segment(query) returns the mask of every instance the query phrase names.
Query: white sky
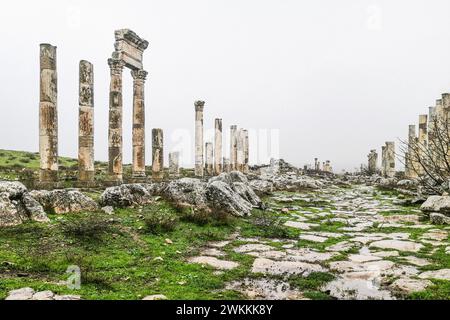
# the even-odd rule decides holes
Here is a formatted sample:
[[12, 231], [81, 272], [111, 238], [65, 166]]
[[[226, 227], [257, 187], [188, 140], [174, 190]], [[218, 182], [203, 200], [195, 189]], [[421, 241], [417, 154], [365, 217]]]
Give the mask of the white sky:
[[[147, 131], [147, 164], [151, 162], [151, 127], [164, 128], [166, 152], [177, 144], [170, 138], [179, 129], [194, 131], [194, 99], [205, 99], [205, 127], [213, 128], [215, 117], [222, 117], [225, 132], [231, 124], [253, 129], [280, 129], [280, 156], [297, 165], [313, 162], [314, 157], [331, 160], [336, 169], [352, 169], [366, 162], [368, 151], [376, 147], [379, 151], [386, 140], [395, 140], [407, 136], [408, 124], [417, 123], [419, 113], [426, 113], [443, 92], [450, 91], [450, 2], [446, 0], [313, 0], [261, 0], [55, 1], [30, 1], [16, 0], [3, 3], [0, 12], [1, 60], [0, 85], [0, 149], [38, 151], [39, 43], [44, 42], [58, 46], [59, 115], [60, 155], [77, 156], [78, 112], [78, 63], [82, 58], [93, 62], [95, 70], [95, 160], [107, 160], [107, 138], [109, 79], [109, 69], [106, 61], [113, 51], [114, 29], [130, 28], [151, 43], [145, 54], [144, 65], [149, 74], [146, 87]], [[131, 133], [132, 79], [129, 72], [124, 71], [124, 162], [131, 162]]]

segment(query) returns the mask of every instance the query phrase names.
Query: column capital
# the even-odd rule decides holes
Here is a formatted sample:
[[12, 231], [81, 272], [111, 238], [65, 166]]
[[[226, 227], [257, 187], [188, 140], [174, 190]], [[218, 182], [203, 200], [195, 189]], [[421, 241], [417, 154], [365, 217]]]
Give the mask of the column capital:
[[144, 70], [132, 70], [131, 73], [132, 76], [135, 81], [138, 80], [140, 80], [145, 81], [148, 74], [148, 72]]
[[125, 64], [122, 60], [118, 59], [114, 59], [110, 58], [109, 60], [108, 58], [108, 64], [110, 67], [112, 75], [113, 74], [121, 74], [125, 65]]
[[195, 103], [194, 103], [196, 111], [203, 111], [203, 110], [205, 103], [206, 102], [202, 101], [198, 100], [200, 101], [195, 101]]

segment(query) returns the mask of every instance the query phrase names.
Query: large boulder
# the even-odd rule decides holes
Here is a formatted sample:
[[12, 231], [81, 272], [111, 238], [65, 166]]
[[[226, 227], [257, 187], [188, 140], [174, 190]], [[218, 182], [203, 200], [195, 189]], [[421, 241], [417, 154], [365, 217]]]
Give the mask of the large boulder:
[[218, 213], [222, 213], [229, 214], [236, 216], [246, 216], [250, 215], [252, 208], [252, 204], [243, 198], [236, 192], [231, 188], [231, 186], [222, 181], [214, 181], [208, 184], [207, 191], [206, 193], [210, 208]]
[[420, 208], [424, 213], [436, 212], [448, 215], [450, 215], [450, 196], [430, 196], [422, 205]]
[[430, 213], [430, 222], [433, 224], [439, 225], [450, 224], [450, 217], [440, 213], [438, 213], [432, 212], [434, 213]]
[[206, 195], [207, 183], [195, 178], [183, 178], [177, 180], [171, 181], [165, 188], [162, 192], [164, 197], [171, 202], [176, 206], [181, 208], [186, 207], [208, 208], [208, 201]]
[[254, 180], [250, 180], [249, 183], [250, 186], [257, 194], [262, 195], [266, 195], [271, 194], [274, 190], [274, 184], [271, 182], [266, 180], [256, 179]]
[[0, 181], [0, 226], [11, 226], [20, 224], [25, 221], [30, 220], [41, 222], [47, 222], [49, 220], [44, 211], [43, 207], [35, 200], [30, 195], [26, 187], [19, 182]]
[[54, 190], [50, 191], [44, 190], [39, 190], [30, 192], [31, 197], [40, 203], [46, 212], [58, 214], [86, 212], [96, 211], [99, 210], [99, 206], [94, 200], [77, 190], [65, 189], [60, 190]]
[[117, 208], [123, 208], [128, 207], [139, 206], [152, 203], [154, 194], [158, 194], [160, 191], [156, 184], [126, 184], [122, 185], [108, 188], [102, 193], [101, 197], [100, 202], [102, 206], [109, 206]]

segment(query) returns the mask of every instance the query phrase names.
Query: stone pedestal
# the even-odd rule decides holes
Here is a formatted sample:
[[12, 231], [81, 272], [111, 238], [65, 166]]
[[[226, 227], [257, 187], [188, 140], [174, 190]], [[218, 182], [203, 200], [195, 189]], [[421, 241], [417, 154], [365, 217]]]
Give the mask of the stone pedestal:
[[40, 94], [39, 117], [39, 139], [40, 161], [40, 177], [39, 179], [41, 184], [50, 185], [57, 183], [58, 179], [58, 126], [57, 103], [57, 97], [58, 93], [57, 88], [57, 48], [49, 44], [40, 44]]
[[237, 136], [237, 126], [233, 124], [230, 128], [230, 167], [232, 171], [237, 170], [237, 145], [238, 141]]
[[203, 114], [205, 102], [203, 101], [196, 101], [195, 104], [195, 176], [199, 177], [203, 177], [204, 173], [204, 161], [203, 138]]
[[217, 175], [221, 174], [223, 170], [222, 159], [222, 119], [215, 119], [215, 129], [214, 150], [214, 170], [216, 175]]
[[180, 175], [179, 166], [179, 157], [180, 153], [178, 152], [171, 152], [173, 153], [169, 153], [169, 173], [171, 177], [177, 177]]
[[164, 170], [163, 172], [164, 167], [163, 144], [163, 129], [153, 129], [152, 132], [152, 176], [153, 180], [159, 181], [164, 178]]
[[110, 87], [109, 127], [108, 141], [109, 145], [109, 169], [110, 181], [121, 183], [123, 180], [123, 171], [122, 156], [123, 148], [122, 125], [122, 108], [123, 104], [122, 91], [122, 76], [124, 64], [123, 60], [109, 59], [108, 63], [110, 67], [111, 78]]
[[209, 176], [213, 176], [214, 174], [214, 155], [213, 144], [208, 142], [208, 143], [205, 144], [205, 155], [206, 159], [205, 164], [206, 175]]
[[87, 184], [94, 181], [95, 170], [94, 167], [94, 81], [93, 66], [90, 62], [82, 60], [79, 65], [79, 137], [78, 150], [79, 182]]
[[133, 152], [132, 175], [134, 178], [145, 177], [145, 108], [144, 95], [145, 81], [147, 76], [147, 72], [143, 70], [134, 70], [131, 72], [133, 79], [133, 127], [132, 132]]

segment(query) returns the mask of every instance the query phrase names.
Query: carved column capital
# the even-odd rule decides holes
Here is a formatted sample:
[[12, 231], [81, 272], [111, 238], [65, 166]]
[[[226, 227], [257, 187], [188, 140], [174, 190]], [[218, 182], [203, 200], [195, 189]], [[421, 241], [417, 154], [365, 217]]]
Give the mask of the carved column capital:
[[111, 70], [111, 74], [115, 74], [118, 75], [122, 74], [125, 64], [122, 60], [116, 59], [108, 59], [108, 65], [109, 65]]
[[198, 111], [203, 111], [205, 103], [204, 101], [195, 101], [194, 106], [195, 104], [195, 110]]
[[144, 82], [146, 80], [148, 73], [147, 71], [141, 70], [133, 70], [132, 69], [131, 74], [133, 78], [135, 82], [136, 81], [140, 80]]

